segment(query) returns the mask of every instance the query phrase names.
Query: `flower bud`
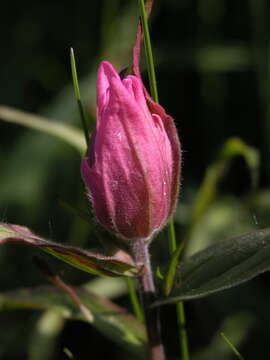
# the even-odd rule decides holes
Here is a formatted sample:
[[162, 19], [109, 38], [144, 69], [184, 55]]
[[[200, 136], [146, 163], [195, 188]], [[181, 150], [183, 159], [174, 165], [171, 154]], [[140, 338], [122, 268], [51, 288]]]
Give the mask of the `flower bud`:
[[176, 130], [172, 118], [167, 115], [162, 107], [153, 101], [147, 93], [140, 78], [134, 75], [129, 75], [122, 79], [109, 62], [102, 62], [99, 68], [97, 80], [97, 114], [96, 128], [90, 139], [88, 151], [82, 162], [81, 172], [98, 221], [108, 230], [129, 242], [141, 238], [150, 241], [154, 233], [161, 229], [172, 213], [174, 209], [178, 192], [180, 159], [180, 146]]

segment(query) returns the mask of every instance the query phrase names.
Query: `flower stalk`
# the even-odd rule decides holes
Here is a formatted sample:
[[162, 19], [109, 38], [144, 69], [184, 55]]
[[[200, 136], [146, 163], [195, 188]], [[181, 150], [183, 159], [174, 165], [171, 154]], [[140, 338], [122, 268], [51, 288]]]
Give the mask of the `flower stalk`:
[[133, 243], [133, 253], [136, 264], [141, 269], [139, 277], [140, 293], [145, 316], [145, 322], [148, 340], [148, 360], [165, 360], [165, 355], [163, 345], [161, 339], [161, 332], [160, 325], [159, 312], [158, 308], [151, 308], [152, 303], [156, 300], [157, 296], [152, 273], [149, 253], [148, 249], [148, 245], [143, 239], [139, 239]]

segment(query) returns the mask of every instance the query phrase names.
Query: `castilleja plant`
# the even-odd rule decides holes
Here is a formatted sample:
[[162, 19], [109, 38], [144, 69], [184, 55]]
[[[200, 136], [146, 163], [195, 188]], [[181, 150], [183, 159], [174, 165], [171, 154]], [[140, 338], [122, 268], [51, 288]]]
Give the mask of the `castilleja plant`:
[[139, 24], [133, 55], [133, 74], [124, 77], [120, 76], [109, 62], [103, 61], [99, 67], [97, 81], [96, 127], [90, 139], [87, 153], [82, 162], [81, 173], [98, 221], [107, 229], [116, 235], [130, 246], [136, 263], [141, 269], [140, 276], [140, 289], [143, 300], [150, 351], [148, 356], [152, 359], [160, 359], [164, 358], [163, 348], [161, 342], [158, 310], [148, 308], [156, 298], [156, 294], [149, 257], [148, 246], [156, 232], [160, 230], [167, 222], [175, 207], [179, 187], [180, 145], [176, 129], [171, 117], [167, 115], [163, 108], [151, 99], [143, 85], [138, 68], [140, 52], [141, 28]]
[[[161, 336], [158, 306], [170, 303], [176, 303], [181, 347], [181, 359], [188, 360], [189, 354], [185, 329], [184, 309], [179, 301], [193, 299], [211, 294], [240, 284], [270, 269], [270, 229], [262, 229], [221, 242], [208, 248], [177, 264], [182, 245], [177, 246], [171, 241], [170, 246], [172, 255], [162, 282], [163, 297], [158, 296], [154, 285], [149, 253], [149, 245], [155, 235], [167, 222], [171, 217], [175, 207], [178, 194], [181, 157], [180, 144], [173, 120], [157, 102], [157, 95], [152, 99], [145, 88], [140, 75], [139, 65], [142, 30], [139, 23], [136, 37], [130, 74], [124, 76], [122, 71], [119, 75], [112, 65], [105, 60], [100, 64], [97, 77], [96, 127], [90, 138], [88, 148], [81, 165], [81, 174], [98, 222], [120, 240], [108, 246], [110, 252], [109, 256], [101, 251], [91, 251], [47, 240], [37, 235], [25, 227], [0, 222], [0, 244], [15, 243], [37, 247], [77, 268], [95, 275], [137, 277], [139, 281], [139, 290], [142, 300], [148, 343], [149, 360], [161, 360], [165, 359]], [[110, 313], [107, 325], [98, 327], [110, 335], [124, 332], [123, 325], [130, 327], [130, 321], [141, 332], [137, 337], [137, 331], [131, 336], [121, 336], [125, 346], [140, 348], [142, 358], [144, 354], [145, 335], [142, 323], [131, 317], [123, 317], [123, 311], [102, 298], [97, 301], [102, 304], [101, 324], [105, 320], [104, 313]], [[218, 167], [212, 167], [210, 179], [211, 187], [215, 188], [218, 178], [217, 168], [224, 169], [230, 154], [243, 155], [254, 166], [255, 152], [238, 139], [231, 139], [220, 154]], [[39, 260], [39, 264], [52, 282], [67, 294], [89, 322], [93, 322], [95, 314], [90, 314], [78, 296], [45, 266]], [[139, 0], [146, 49], [150, 59], [151, 49], [143, 0]], [[32, 302], [34, 308], [44, 308], [40, 298], [40, 290], [37, 289], [38, 299]], [[120, 316], [120, 329], [111, 321], [111, 316]], [[151, 10], [152, 0], [145, 3], [148, 14]], [[25, 292], [22, 301], [15, 299], [16, 305], [20, 304], [24, 307]], [[170, 231], [170, 240], [174, 237], [171, 222]], [[195, 222], [192, 217], [187, 234]], [[27, 307], [31, 304], [32, 298], [27, 298]], [[94, 302], [93, 311], [98, 313], [97, 307]], [[207, 189], [206, 204], [210, 201]], [[133, 298], [133, 306], [138, 304]], [[147, 61], [150, 70], [151, 61]], [[152, 92], [154, 87], [150, 80]]]

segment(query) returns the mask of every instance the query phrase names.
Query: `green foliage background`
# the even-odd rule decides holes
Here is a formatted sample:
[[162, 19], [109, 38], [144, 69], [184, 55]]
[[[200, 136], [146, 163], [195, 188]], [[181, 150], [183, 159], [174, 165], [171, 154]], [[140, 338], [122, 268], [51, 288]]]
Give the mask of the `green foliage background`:
[[[189, 235], [188, 249], [190, 253], [211, 243], [248, 231], [269, 226], [270, 202], [269, 181], [270, 177], [269, 156], [270, 127], [269, 30], [269, 3], [265, 0], [156, 0], [151, 20], [151, 31], [157, 74], [160, 102], [175, 119], [180, 136], [183, 151], [182, 182], [179, 203], [175, 216], [178, 240], [182, 239], [191, 214], [192, 205], [209, 165], [216, 161], [218, 151], [229, 137], [239, 137], [247, 144], [256, 148], [261, 156], [258, 187], [254, 190], [251, 186], [250, 174], [242, 157], [238, 155], [222, 172], [213, 199]], [[2, 4], [0, 76], [0, 103], [53, 119], [80, 126], [75, 100], [72, 93], [69, 54], [70, 45], [75, 49], [78, 70], [83, 98], [92, 128], [95, 108], [95, 75], [98, 63], [102, 58], [112, 61], [119, 71], [131, 63], [130, 52], [134, 37], [138, 13], [136, 0], [114, 0], [70, 2], [45, 2], [27, 0], [23, 3]], [[0, 220], [26, 225], [38, 233], [59, 241], [79, 246], [97, 247], [96, 222], [90, 227], [59, 206], [59, 198], [87, 210], [92, 218], [80, 180], [80, 156], [68, 145], [52, 137], [12, 124], [0, 122]], [[245, 359], [264, 358], [268, 355], [269, 323], [269, 275], [266, 274], [248, 284], [206, 299], [193, 301], [187, 304], [187, 324], [193, 359], [234, 359], [233, 355], [219, 338], [218, 331], [223, 329], [228, 337], [233, 339]], [[62, 348], [70, 349], [76, 359], [107, 358], [123, 359], [127, 356], [118, 346], [106, 339], [89, 325], [76, 321], [69, 321], [58, 331], [53, 352], [46, 359], [68, 359]], [[45, 348], [40, 347], [36, 359], [32, 349], [40, 312], [12, 310], [0, 312], [0, 360], [40, 359]], [[31, 260], [36, 251], [17, 247], [6, 246], [0, 248], [0, 292], [17, 288], [34, 286], [46, 282]], [[174, 307], [163, 307], [162, 314], [165, 340], [170, 358], [177, 358], [177, 340]], [[89, 276], [50, 259], [55, 269], [59, 271], [67, 282], [77, 285], [90, 280]], [[166, 232], [162, 232], [152, 246], [154, 262], [164, 264], [167, 259]], [[127, 296], [123, 292], [115, 301], [129, 307]]]

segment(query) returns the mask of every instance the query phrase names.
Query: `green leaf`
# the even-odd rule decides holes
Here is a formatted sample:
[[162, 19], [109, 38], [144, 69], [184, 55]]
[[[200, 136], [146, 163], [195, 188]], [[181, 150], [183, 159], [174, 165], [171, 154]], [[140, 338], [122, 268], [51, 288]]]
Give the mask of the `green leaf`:
[[170, 303], [204, 297], [212, 294], [238, 285], [245, 282], [266, 271], [270, 270], [270, 229], [263, 229], [257, 231], [238, 236], [211, 246], [195, 254], [178, 265], [173, 289], [169, 297], [163, 298], [155, 303], [155, 305], [162, 305]]
[[200, 187], [193, 206], [190, 224], [189, 225], [190, 228], [200, 220], [207, 210], [214, 199], [216, 195], [218, 182], [222, 177], [226, 168], [233, 157], [242, 155], [250, 171], [251, 181], [252, 188], [257, 187], [258, 179], [259, 155], [257, 150], [247, 145], [239, 138], [229, 138], [222, 147], [214, 163], [208, 167], [203, 181]]
[[121, 296], [125, 295], [127, 292], [127, 287], [123, 277], [118, 277], [112, 278], [104, 277], [95, 277], [94, 279], [85, 284], [84, 283], [84, 288], [98, 295], [111, 299]]
[[[241, 198], [228, 195], [220, 195], [211, 205], [201, 220], [195, 225], [189, 238], [185, 255], [189, 257], [197, 252], [202, 250], [209, 246], [216, 243], [243, 233], [255, 231], [259, 228], [267, 227], [270, 221], [265, 221], [264, 226], [261, 220], [261, 215], [254, 206], [250, 205], [247, 197]], [[260, 227], [256, 222], [257, 213], [260, 222]]]
[[231, 341], [222, 331], [220, 334], [221, 336], [227, 344], [229, 347], [239, 360], [244, 360], [244, 359], [233, 343]]
[[135, 276], [137, 273], [137, 269], [132, 259], [127, 253], [119, 252], [119, 256], [106, 256], [99, 253], [94, 253], [80, 248], [69, 246], [46, 240], [34, 234], [27, 228], [22, 226], [2, 223], [0, 223], [0, 244], [10, 243], [14, 243], [31, 246], [38, 247], [44, 251], [77, 268], [86, 272], [98, 275], [113, 276]]
[[163, 281], [163, 291], [165, 295], [169, 295], [170, 292], [172, 288], [175, 276], [176, 271], [176, 267], [179, 259], [180, 254], [181, 254], [184, 247], [184, 242], [180, 243], [176, 250], [173, 253], [171, 257], [169, 265]]
[[258, 151], [254, 148], [247, 145], [240, 138], [234, 137], [230, 137], [223, 145], [217, 155], [216, 159], [207, 169], [203, 180], [193, 202], [190, 218], [188, 222], [185, 237], [186, 247], [185, 254], [190, 256], [197, 247], [197, 240], [194, 241], [193, 232], [195, 227], [201, 223], [209, 209], [217, 197], [218, 191], [218, 185], [233, 158], [237, 156], [242, 156], [245, 161], [250, 173], [251, 187], [255, 189], [258, 183], [259, 166], [260, 160]]
[[82, 154], [85, 152], [86, 148], [85, 141], [81, 130], [73, 126], [58, 122], [49, 120], [41, 116], [35, 115], [19, 110], [14, 109], [6, 106], [0, 106], [0, 119], [4, 121], [13, 123], [44, 132], [51, 135], [55, 136], [66, 142], [72, 146]]
[[[145, 331], [143, 324], [127, 313], [125, 309], [104, 298], [86, 290], [82, 286], [74, 289], [81, 302], [94, 314], [94, 321], [90, 323], [104, 335], [137, 356], [137, 358], [144, 359], [146, 338]], [[41, 286], [36, 288], [15, 290], [4, 293], [0, 293], [0, 311], [16, 309], [50, 310], [56, 312], [66, 319], [73, 319], [89, 322], [67, 296], [58, 289], [52, 286]]]
[[77, 101], [79, 111], [81, 119], [82, 125], [83, 131], [84, 129], [84, 134], [86, 142], [86, 146], [88, 145], [89, 135], [90, 132], [88, 128], [88, 124], [85, 115], [80, 93], [79, 84], [77, 74], [75, 57], [73, 47], [72, 49], [71, 47], [70, 52], [71, 70], [72, 74], [74, 93], [75, 97]]

